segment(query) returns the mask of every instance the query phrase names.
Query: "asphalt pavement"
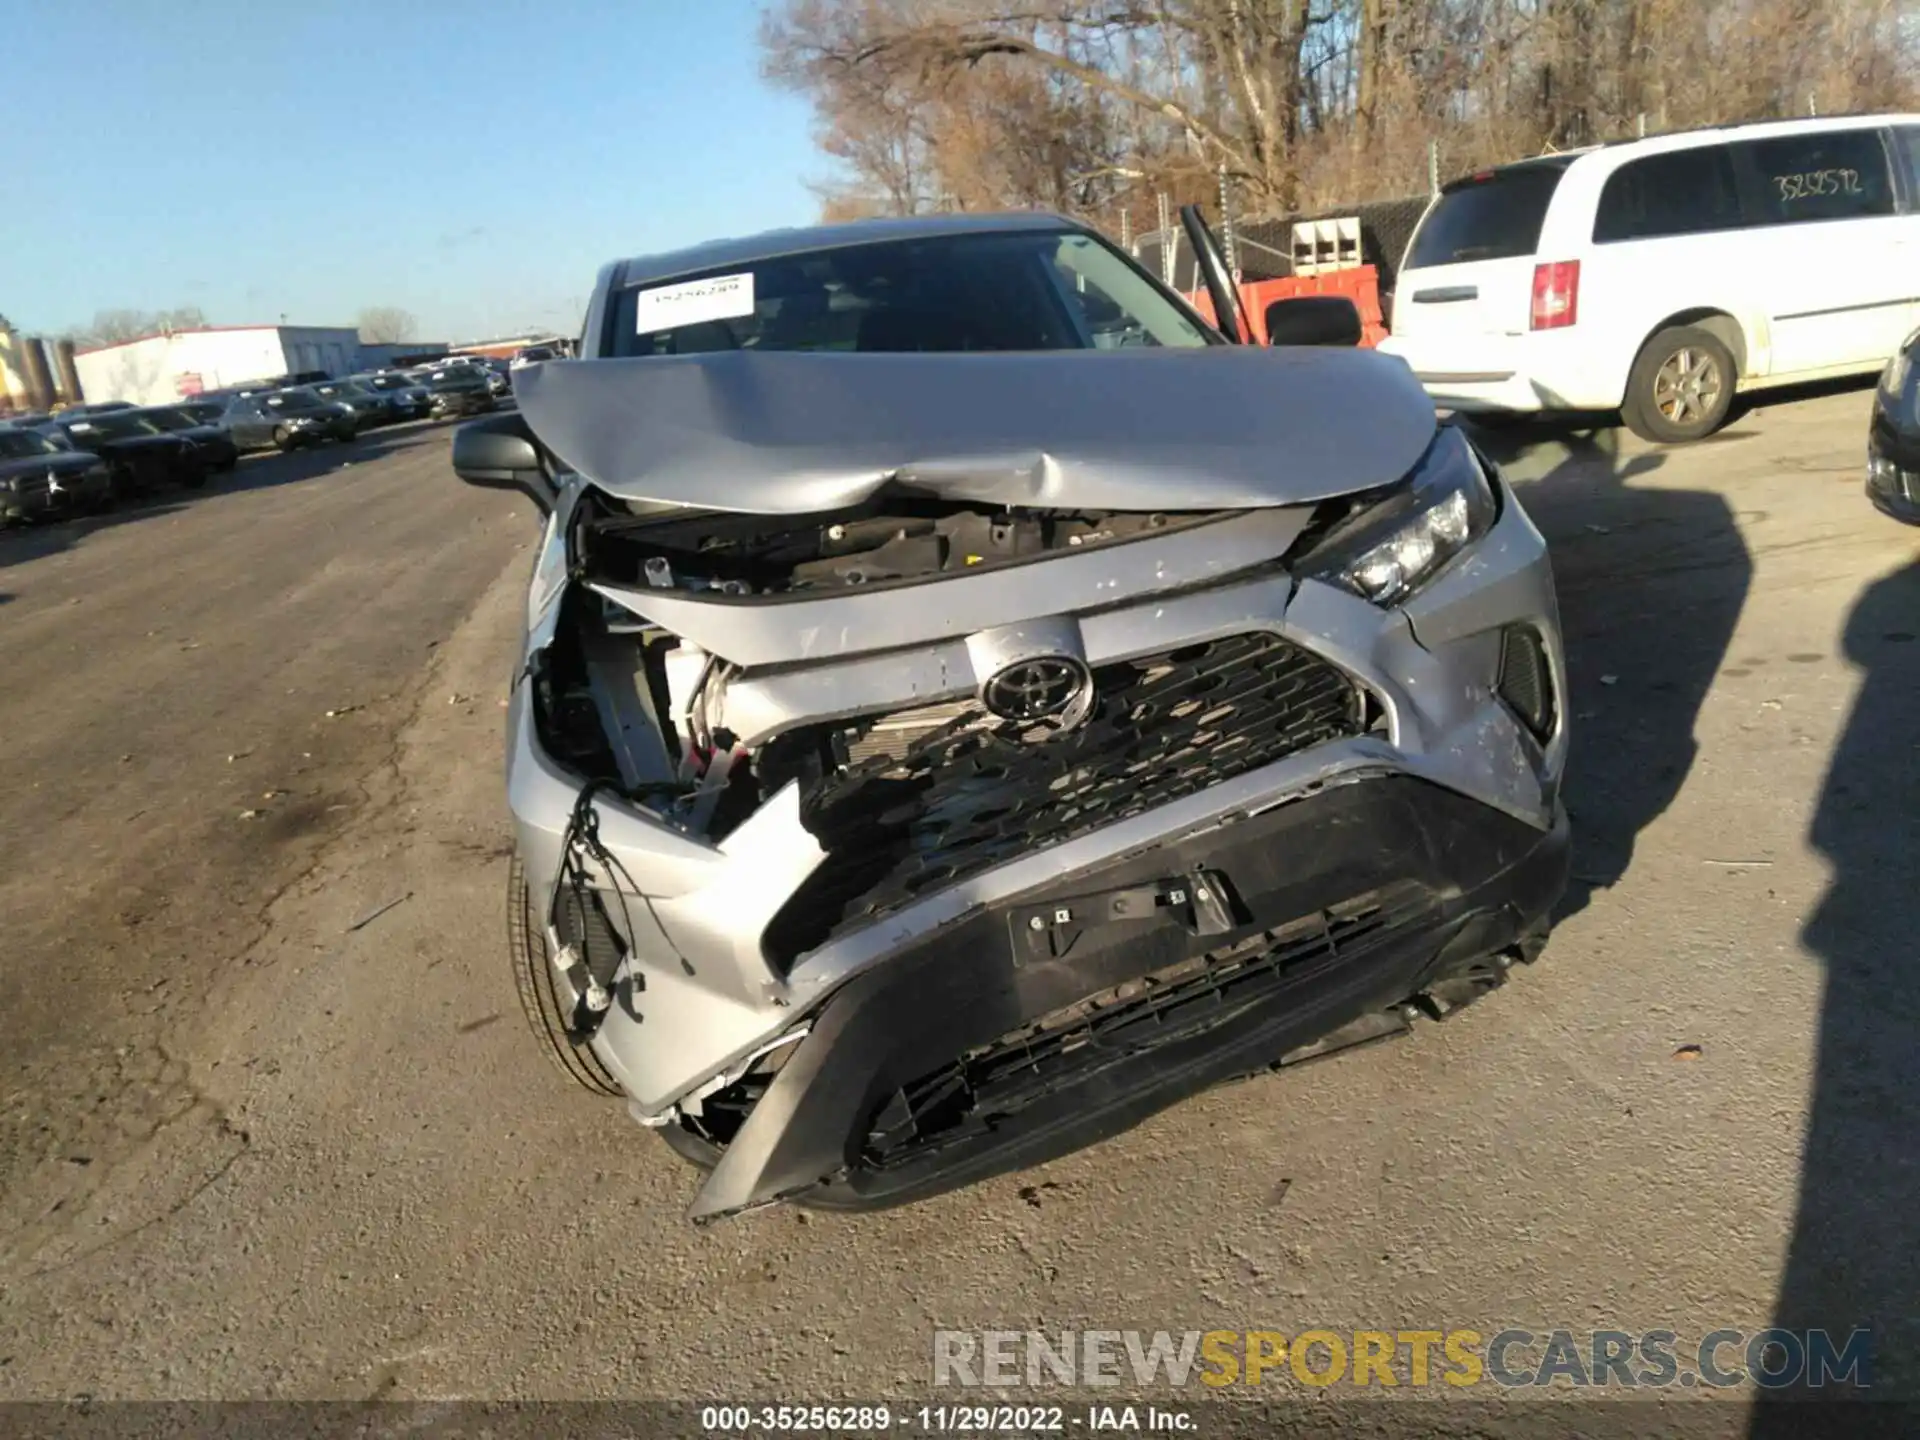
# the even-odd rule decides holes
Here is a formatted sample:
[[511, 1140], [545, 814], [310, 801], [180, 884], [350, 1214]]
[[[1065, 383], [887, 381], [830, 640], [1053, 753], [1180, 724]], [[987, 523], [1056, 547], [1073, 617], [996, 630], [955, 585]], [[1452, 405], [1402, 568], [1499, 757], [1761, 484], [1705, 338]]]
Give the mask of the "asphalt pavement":
[[0, 1397], [928, 1397], [934, 1329], [1375, 1330], [1760, 1330], [1772, 1323], [1873, 1328], [1879, 1392], [1917, 1397], [1916, 948], [1920, 747], [1920, 535], [1875, 515], [1860, 490], [1868, 392], [1855, 388], [1758, 408], [1708, 444], [1654, 450], [1613, 429], [1502, 432], [1495, 440], [1553, 546], [1573, 670], [1575, 886], [1546, 955], [1491, 998], [1406, 1040], [1206, 1094], [1093, 1151], [904, 1210], [857, 1218], [778, 1208], [698, 1231], [682, 1219], [695, 1176], [617, 1106], [567, 1089], [525, 1034], [503, 956], [506, 830], [498, 743], [535, 523], [521, 500], [459, 487], [446, 466], [447, 429], [416, 427], [310, 455], [248, 462], [224, 485], [143, 511], [0, 537]]

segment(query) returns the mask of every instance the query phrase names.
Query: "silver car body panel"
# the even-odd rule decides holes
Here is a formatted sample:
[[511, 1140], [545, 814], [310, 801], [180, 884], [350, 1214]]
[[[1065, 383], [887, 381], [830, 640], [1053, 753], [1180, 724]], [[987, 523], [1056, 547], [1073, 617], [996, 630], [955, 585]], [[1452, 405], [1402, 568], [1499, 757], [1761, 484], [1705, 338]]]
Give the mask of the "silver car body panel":
[[[1270, 631], [1340, 667], [1378, 701], [1384, 723], [1372, 732], [1329, 742], [935, 890], [778, 968], [761, 951], [765, 925], [825, 856], [802, 822], [796, 787], [781, 788], [717, 845], [640, 804], [604, 792], [595, 802], [599, 838], [623, 874], [585, 863], [627, 941], [626, 977], [644, 981], [645, 1020], [615, 1004], [590, 1042], [645, 1116], [659, 1116], [802, 1022], [839, 985], [913, 941], [974, 911], [1078, 870], [1253, 815], [1335, 784], [1387, 773], [1409, 774], [1461, 793], [1545, 831], [1552, 827], [1565, 751], [1564, 718], [1542, 747], [1495, 694], [1503, 626], [1529, 623], [1543, 636], [1555, 692], [1566, 693], [1555, 602], [1544, 542], [1510, 492], [1500, 485], [1500, 513], [1489, 531], [1399, 607], [1380, 608], [1326, 581], [1286, 573], [1278, 564], [1312, 512], [1309, 505], [1267, 506], [1226, 526], [1203, 525], [975, 576], [961, 575], [898, 591], [750, 603], [601, 584], [599, 595], [740, 667], [717, 701], [726, 724], [751, 746], [802, 723], [968, 696], [1027, 638], [1094, 664], [1240, 633]], [[527, 877], [539, 896], [554, 886], [582, 780], [542, 751], [533, 718], [533, 688], [523, 667], [509, 708], [508, 791]], [[569, 581], [568, 532], [590, 481], [578, 474], [566, 480], [536, 561], [527, 614], [526, 662], [551, 643]], [[771, 507], [812, 508], [826, 493], [763, 476], [752, 485]], [[1294, 477], [1303, 498], [1357, 488], [1365, 465], [1320, 483]], [[1176, 482], [1161, 475], [1159, 505]], [[750, 491], [720, 486], [739, 504]]]

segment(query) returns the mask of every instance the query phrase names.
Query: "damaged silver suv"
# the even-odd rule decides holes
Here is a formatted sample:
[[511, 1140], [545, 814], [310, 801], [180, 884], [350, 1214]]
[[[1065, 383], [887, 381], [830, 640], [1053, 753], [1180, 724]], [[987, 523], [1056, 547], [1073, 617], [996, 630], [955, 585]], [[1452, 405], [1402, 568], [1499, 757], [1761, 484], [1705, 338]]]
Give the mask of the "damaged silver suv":
[[946, 216], [789, 231], [611, 264], [598, 276], [580, 355], [516, 371], [518, 412], [465, 426], [453, 462], [470, 483], [525, 491], [546, 514], [507, 729], [513, 963], [532, 1026], [575, 1081], [613, 1097], [707, 1172], [691, 1215], [705, 1221], [775, 1201], [860, 1210], [911, 1201], [1088, 1145], [1213, 1084], [1393, 1033], [1473, 999], [1537, 952], [1566, 877], [1564, 668], [1547, 549], [1511, 492], [1399, 360], [1347, 347], [1358, 328], [1314, 305], [1270, 316], [1270, 331], [1322, 344], [1252, 348], [1215, 250], [1202, 248], [1217, 330], [1098, 234], [1055, 216]]

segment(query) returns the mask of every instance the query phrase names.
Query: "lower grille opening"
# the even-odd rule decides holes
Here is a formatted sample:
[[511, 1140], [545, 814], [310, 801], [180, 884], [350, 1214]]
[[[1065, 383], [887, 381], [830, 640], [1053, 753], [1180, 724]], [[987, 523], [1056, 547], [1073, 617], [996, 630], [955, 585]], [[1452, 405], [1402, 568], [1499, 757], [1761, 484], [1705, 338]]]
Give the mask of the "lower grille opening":
[[[814, 781], [803, 798], [802, 819], [828, 856], [775, 917], [764, 936], [769, 957], [780, 964], [933, 891], [1015, 858], [1180, 799], [1326, 741], [1361, 734], [1368, 723], [1362, 691], [1342, 670], [1274, 634], [1236, 635], [1101, 668], [1092, 675], [1096, 698], [1084, 723], [1065, 734], [1043, 739], [970, 703], [956, 715], [905, 712], [815, 728], [815, 736], [845, 768]], [[900, 738], [888, 754], [861, 750], [884, 726]]]
[[1372, 893], [1274, 930], [1264, 931], [1077, 1003], [926, 1073], [893, 1093], [877, 1112], [865, 1139], [862, 1163], [881, 1169], [917, 1162], [933, 1151], [978, 1137], [1048, 1095], [1146, 1051], [1204, 1032], [1333, 968], [1409, 926], [1429, 922], [1433, 898], [1423, 885], [1408, 883]]
[[1555, 708], [1551, 676], [1541, 637], [1531, 626], [1513, 625], [1504, 630], [1497, 692], [1537, 740], [1544, 742], [1551, 734], [1555, 723]]

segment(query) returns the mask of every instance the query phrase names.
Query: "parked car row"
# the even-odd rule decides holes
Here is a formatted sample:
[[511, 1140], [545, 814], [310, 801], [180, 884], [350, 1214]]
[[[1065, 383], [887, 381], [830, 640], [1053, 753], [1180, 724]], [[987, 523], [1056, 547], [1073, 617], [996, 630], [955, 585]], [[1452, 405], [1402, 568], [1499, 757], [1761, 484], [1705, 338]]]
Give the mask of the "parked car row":
[[432, 366], [371, 372], [338, 379], [310, 373], [275, 377], [197, 395], [166, 406], [138, 407], [124, 401], [84, 403], [18, 417], [0, 424], [0, 521], [33, 519], [101, 508], [119, 499], [149, 495], [169, 486], [199, 488], [211, 473], [231, 470], [243, 452], [272, 449], [285, 452], [330, 441], [345, 442], [376, 426], [426, 418], [463, 417], [490, 412], [510, 389], [505, 364], [474, 357], [452, 357]]
[[20, 423], [33, 416], [0, 425], [0, 523], [100, 509], [118, 500], [149, 495], [167, 487], [199, 488], [213, 472], [233, 469], [238, 450], [222, 430], [174, 407], [98, 409], [74, 407], [34, 423]]

